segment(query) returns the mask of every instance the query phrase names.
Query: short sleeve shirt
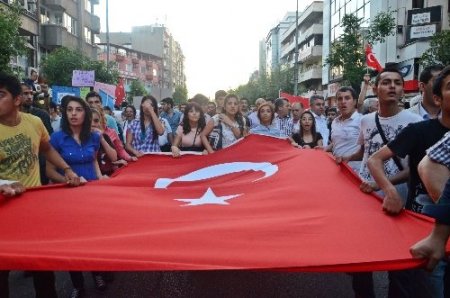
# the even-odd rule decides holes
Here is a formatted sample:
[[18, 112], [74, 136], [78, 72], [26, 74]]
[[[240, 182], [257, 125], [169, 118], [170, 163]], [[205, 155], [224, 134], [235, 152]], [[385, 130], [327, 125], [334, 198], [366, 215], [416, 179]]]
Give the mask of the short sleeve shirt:
[[435, 162], [436, 162], [445, 166], [450, 169], [450, 132], [447, 132], [444, 137], [430, 148], [427, 150], [427, 154], [429, 158]]
[[81, 144], [80, 144], [70, 135], [69, 135], [63, 131], [59, 131], [52, 134], [50, 141], [52, 145], [55, 149], [78, 176], [83, 177], [87, 180], [94, 180], [98, 179], [94, 162], [97, 157], [97, 152], [100, 146], [100, 135], [97, 133], [91, 133], [90, 138]]
[[25, 113], [20, 113], [21, 121], [17, 126], [12, 127], [0, 124], [0, 179], [20, 181], [24, 186], [29, 187], [37, 186], [41, 185], [40, 178], [38, 155], [41, 142], [49, 142], [49, 135], [42, 121], [38, 117]]

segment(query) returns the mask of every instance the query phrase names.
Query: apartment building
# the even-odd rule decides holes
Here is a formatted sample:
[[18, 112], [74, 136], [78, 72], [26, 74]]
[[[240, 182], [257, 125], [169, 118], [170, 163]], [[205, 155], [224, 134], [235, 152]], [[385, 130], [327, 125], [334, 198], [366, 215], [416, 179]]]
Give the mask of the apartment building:
[[[39, 15], [38, 4], [37, 0], [24, 0], [19, 3], [23, 8], [21, 16], [21, 26], [19, 29], [20, 34], [26, 38], [26, 46], [28, 47], [29, 51], [28, 55], [24, 56], [11, 57], [11, 63], [14, 68], [22, 71], [23, 75], [28, 75], [27, 71], [32, 68], [36, 68], [38, 66], [39, 58]], [[14, 1], [10, 0], [0, 0], [0, 8], [3, 6], [9, 5]]]
[[72, 49], [78, 50], [92, 59], [96, 59], [98, 47], [94, 44], [99, 40], [97, 36], [100, 32], [100, 18], [94, 14], [94, 5], [99, 4], [99, 0], [40, 0], [39, 10], [40, 14], [41, 33], [39, 40], [42, 53], [46, 53], [51, 51], [56, 48], [63, 46]]
[[[158, 88], [159, 84], [159, 74], [162, 67], [162, 60], [160, 57], [150, 54], [138, 51], [124, 46], [109, 43], [110, 52], [109, 59], [115, 62], [120, 75], [124, 80], [125, 91], [129, 92], [129, 86], [132, 80], [139, 80], [143, 82], [147, 91], [152, 94], [155, 88]], [[107, 60], [107, 43], [98, 43], [99, 50], [98, 60], [103, 61]]]
[[[401, 0], [397, 1], [389, 0], [325, 0], [324, 5], [324, 33], [323, 54], [326, 58], [329, 54], [331, 45], [342, 33], [341, 19], [343, 15], [350, 13], [355, 14], [362, 19], [362, 28], [369, 26], [371, 21], [379, 12], [393, 11], [397, 26], [394, 35], [387, 38], [386, 42], [373, 45], [373, 52], [380, 63], [383, 67], [388, 63], [396, 64], [403, 73], [405, 81], [405, 91], [411, 93], [418, 92], [418, 77], [421, 70], [419, 60], [422, 55], [429, 47], [429, 40], [435, 33], [449, 29], [449, 2], [442, 0]], [[341, 75], [339, 71], [324, 67], [322, 73], [322, 81], [329, 97], [333, 96], [338, 88]]]
[[[314, 1], [301, 12], [298, 13], [297, 30], [295, 19], [281, 35], [280, 39], [281, 45], [281, 63], [285, 63], [292, 67], [295, 65], [295, 57], [296, 43], [298, 42], [297, 46], [298, 50], [298, 90], [304, 95], [309, 95], [322, 92], [322, 55], [323, 33], [323, 1]], [[296, 32], [299, 38], [296, 41]]]
[[[165, 97], [172, 96], [176, 86], [184, 86], [186, 81], [184, 66], [184, 56], [181, 47], [166, 27], [162, 25], [153, 25], [151, 26], [140, 26], [132, 27], [132, 32], [114, 32], [110, 33], [110, 41], [112, 44], [124, 46], [130, 49], [160, 57], [162, 61], [162, 65], [158, 75], [158, 85], [153, 87], [152, 95], [160, 99]], [[102, 43], [106, 43], [106, 33], [101, 33], [100, 38]]]

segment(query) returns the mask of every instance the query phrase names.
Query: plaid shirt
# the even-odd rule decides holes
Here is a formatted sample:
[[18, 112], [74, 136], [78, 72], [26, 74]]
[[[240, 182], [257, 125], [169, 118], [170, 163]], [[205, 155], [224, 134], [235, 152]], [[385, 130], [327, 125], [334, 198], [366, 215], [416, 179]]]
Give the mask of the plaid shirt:
[[278, 116], [275, 117], [275, 122], [279, 130], [281, 131], [283, 137], [284, 136], [289, 137], [292, 135], [293, 127], [293, 121], [291, 117], [287, 116], [282, 118]]
[[427, 150], [427, 154], [430, 159], [445, 166], [450, 169], [450, 132], [449, 132], [445, 134], [443, 138], [434, 145]]
[[153, 127], [154, 126], [150, 125], [145, 129], [145, 133], [142, 133], [140, 124], [140, 120], [135, 120], [128, 126], [128, 131], [132, 134], [133, 138], [131, 145], [136, 150], [144, 153], [151, 152], [160, 152], [160, 148], [158, 138], [159, 137], [153, 138]]

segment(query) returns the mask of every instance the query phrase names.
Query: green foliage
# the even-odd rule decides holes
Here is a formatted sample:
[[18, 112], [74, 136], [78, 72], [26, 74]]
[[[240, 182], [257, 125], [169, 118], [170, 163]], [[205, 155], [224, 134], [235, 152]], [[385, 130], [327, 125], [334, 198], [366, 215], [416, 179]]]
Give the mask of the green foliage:
[[0, 69], [3, 71], [13, 73], [13, 69], [11, 68], [10, 61], [11, 57], [26, 55], [28, 51], [26, 47], [26, 41], [24, 37], [20, 36], [19, 29], [21, 25], [21, 6], [18, 1], [15, 1], [9, 5], [4, 4], [0, 5]]
[[286, 65], [281, 67], [273, 70], [269, 75], [265, 73], [261, 74], [258, 78], [249, 80], [247, 84], [238, 86], [237, 88], [231, 91], [241, 97], [245, 97], [249, 99], [253, 103], [256, 99], [261, 97], [266, 99], [271, 98], [277, 98], [279, 94], [280, 89], [286, 92], [293, 93], [293, 68], [288, 68]]
[[130, 86], [130, 92], [128, 92], [129, 100], [131, 103], [133, 99], [133, 97], [138, 96], [143, 96], [147, 94], [147, 92], [143, 83], [139, 80], [132, 80]]
[[344, 33], [340, 38], [332, 43], [330, 50], [330, 54], [325, 60], [325, 64], [330, 66], [333, 69], [338, 69], [342, 70], [342, 78], [345, 85], [351, 85], [357, 92], [360, 88], [360, 83], [366, 70], [365, 53], [363, 39], [372, 44], [379, 42], [385, 42], [386, 37], [390, 35], [394, 35], [396, 26], [395, 19], [392, 15], [397, 11], [391, 11], [390, 9], [386, 12], [380, 12], [374, 17], [369, 28], [368, 32], [364, 38], [361, 33], [361, 19], [349, 14], [345, 15], [342, 20], [342, 24]]
[[395, 17], [392, 15], [398, 11], [396, 10], [390, 10], [390, 8], [385, 12], [381, 12], [376, 15], [371, 22], [367, 36], [365, 38], [369, 44], [374, 44], [378, 42], [385, 42], [386, 37], [395, 35], [396, 24]]
[[363, 43], [362, 36], [360, 32], [360, 24], [361, 20], [354, 15], [347, 14], [343, 17], [342, 22], [344, 34], [339, 39], [333, 42], [330, 50], [330, 54], [324, 62], [332, 68], [338, 68], [342, 69], [343, 79], [345, 83], [350, 85], [357, 90], [359, 90], [359, 85], [364, 74], [365, 66], [365, 54], [363, 48]]
[[182, 103], [186, 103], [188, 98], [188, 91], [185, 84], [181, 86], [176, 86], [173, 94], [172, 97], [173, 98], [175, 103], [178, 104]]
[[430, 42], [430, 46], [428, 50], [424, 52], [421, 58], [420, 64], [421, 64], [425, 67], [430, 65], [437, 64], [450, 65], [450, 31], [445, 30], [438, 33], [431, 38]]
[[119, 74], [118, 70], [115, 67], [113, 62], [110, 62], [110, 69], [108, 70], [105, 63], [102, 61], [95, 61], [83, 55], [81, 52], [62, 47], [53, 51], [42, 59], [41, 66], [43, 74], [49, 82], [51, 84], [66, 86], [71, 86], [73, 70], [95, 70], [95, 80], [101, 82], [111, 84], [116, 84], [118, 80]]

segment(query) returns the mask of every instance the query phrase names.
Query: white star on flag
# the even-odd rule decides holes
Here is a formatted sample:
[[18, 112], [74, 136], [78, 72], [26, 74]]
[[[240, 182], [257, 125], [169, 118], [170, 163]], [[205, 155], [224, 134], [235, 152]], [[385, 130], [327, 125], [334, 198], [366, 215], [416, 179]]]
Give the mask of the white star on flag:
[[211, 204], [214, 205], [228, 205], [230, 204], [226, 201], [242, 195], [242, 194], [231, 195], [227, 196], [218, 196], [213, 192], [211, 188], [208, 188], [204, 195], [203, 196], [199, 198], [187, 199], [176, 199], [174, 200], [189, 203], [181, 206], [195, 206]]

